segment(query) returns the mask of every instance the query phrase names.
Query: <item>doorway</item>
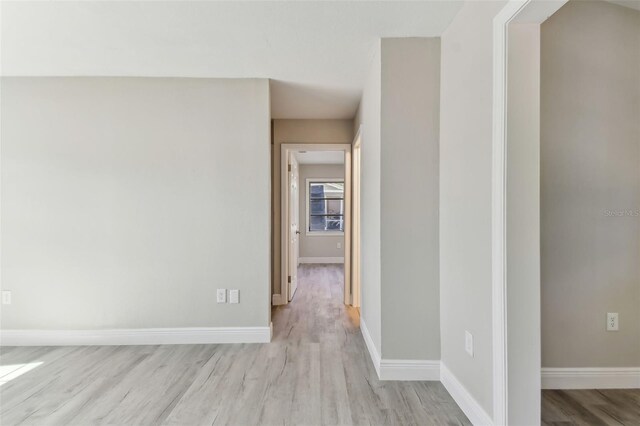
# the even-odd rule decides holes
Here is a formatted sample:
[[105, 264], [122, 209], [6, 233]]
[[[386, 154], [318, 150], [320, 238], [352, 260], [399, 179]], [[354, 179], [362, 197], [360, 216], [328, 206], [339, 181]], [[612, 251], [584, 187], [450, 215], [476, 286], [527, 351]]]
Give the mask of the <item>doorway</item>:
[[348, 305], [353, 304], [352, 279], [352, 157], [351, 144], [281, 144], [281, 242], [281, 304], [287, 304], [293, 301], [299, 288], [301, 267], [310, 269], [309, 265], [330, 265], [334, 269], [341, 266], [344, 284], [342, 302]]
[[[640, 367], [637, 363], [638, 334], [625, 341], [616, 321], [610, 324], [609, 313], [626, 312], [626, 317], [637, 317], [638, 283], [638, 222], [631, 217], [610, 215], [610, 205], [637, 205], [639, 133], [636, 120], [624, 119], [625, 113], [637, 117], [638, 103], [628, 102], [622, 112], [615, 110], [638, 89], [638, 74], [619, 72], [634, 69], [623, 62], [634, 56], [616, 52], [637, 39], [638, 19], [629, 25], [635, 11], [607, 2], [528, 1], [510, 1], [494, 21], [494, 137], [493, 190], [494, 424], [540, 424], [553, 423], [638, 423], [637, 409], [620, 410], [616, 400], [630, 400], [640, 393]], [[631, 320], [626, 331], [631, 337], [636, 321]], [[628, 81], [623, 91], [615, 87], [622, 81]], [[625, 38], [603, 46], [606, 41], [619, 37]], [[541, 405], [541, 387], [546, 391]]]

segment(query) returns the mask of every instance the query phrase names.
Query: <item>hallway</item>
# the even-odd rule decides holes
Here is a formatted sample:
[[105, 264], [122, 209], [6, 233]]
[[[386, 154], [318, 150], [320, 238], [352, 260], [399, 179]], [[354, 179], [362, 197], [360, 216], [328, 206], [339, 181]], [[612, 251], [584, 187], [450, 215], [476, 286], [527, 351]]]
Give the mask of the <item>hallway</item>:
[[[290, 378], [284, 381], [295, 383], [295, 387], [285, 386], [279, 388], [292, 408], [299, 404], [308, 407], [305, 416], [291, 419], [294, 424], [375, 424], [463, 425], [470, 424], [466, 417], [439, 382], [413, 382], [379, 381], [359, 329], [359, 316], [357, 310], [343, 304], [343, 265], [310, 264], [301, 266], [298, 273], [299, 287], [291, 304], [275, 308], [273, 313], [274, 335], [273, 342], [284, 345], [288, 360], [285, 368]], [[306, 398], [299, 394], [300, 387], [305, 390]]]
[[[470, 423], [439, 382], [382, 382], [378, 380], [359, 329], [359, 318], [356, 310], [342, 304], [342, 267], [337, 265], [306, 265], [300, 268], [300, 285], [291, 304], [273, 309], [274, 336], [272, 344], [57, 347], [2, 347], [1, 399], [2, 403], [0, 422], [4, 425], [26, 424], [67, 425], [105, 424], [240, 425], [303, 424], [307, 425], [360, 424], [466, 425]], [[16, 365], [33, 366], [28, 372], [10, 379]]]

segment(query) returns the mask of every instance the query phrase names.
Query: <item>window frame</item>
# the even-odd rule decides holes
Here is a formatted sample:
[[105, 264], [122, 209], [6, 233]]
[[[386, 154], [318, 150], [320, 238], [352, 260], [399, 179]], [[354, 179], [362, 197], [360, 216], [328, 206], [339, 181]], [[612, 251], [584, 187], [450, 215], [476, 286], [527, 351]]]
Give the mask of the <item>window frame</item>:
[[[328, 177], [326, 178], [306, 178], [305, 183], [305, 195], [306, 199], [305, 218], [305, 236], [318, 237], [344, 236], [345, 234], [344, 230], [340, 231], [310, 231], [310, 201], [311, 201], [309, 188], [311, 183], [344, 183], [344, 178], [336, 178]], [[344, 223], [346, 215], [346, 187], [343, 191], [343, 205], [345, 210], [342, 215], [335, 215], [338, 216], [342, 216]]]

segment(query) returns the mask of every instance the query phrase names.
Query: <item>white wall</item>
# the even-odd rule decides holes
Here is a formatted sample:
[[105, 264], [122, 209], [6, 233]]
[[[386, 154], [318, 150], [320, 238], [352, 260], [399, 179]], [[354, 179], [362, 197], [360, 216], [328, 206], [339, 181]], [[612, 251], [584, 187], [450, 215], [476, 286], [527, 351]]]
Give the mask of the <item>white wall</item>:
[[333, 178], [344, 179], [344, 164], [300, 164], [299, 169], [299, 186], [300, 190], [299, 203], [299, 224], [301, 232], [299, 237], [299, 256], [305, 258], [325, 258], [344, 257], [344, 235], [324, 235], [318, 234], [310, 236], [306, 234], [307, 226], [307, 208], [308, 186], [306, 180], [309, 178]]
[[[492, 116], [492, 51], [493, 45], [492, 20], [506, 2], [467, 2], [442, 36], [440, 150], [440, 273], [442, 361], [486, 412], [492, 415], [493, 367], [492, 361], [491, 214]], [[464, 350], [464, 335], [466, 329], [474, 335], [474, 357], [470, 357]]]
[[508, 408], [508, 424], [519, 425], [539, 424], [541, 418], [540, 291], [540, 56], [540, 24], [510, 23], [508, 31], [507, 141], [506, 145], [507, 165], [506, 223], [507, 251], [506, 263], [508, 288], [507, 296]]
[[380, 222], [381, 200], [380, 194], [381, 184], [380, 170], [381, 152], [381, 58], [380, 45], [378, 44], [371, 62], [355, 124], [356, 127], [362, 125], [361, 142], [361, 319], [368, 330], [377, 352], [381, 354], [381, 273], [380, 268], [381, 256], [380, 252], [381, 236]]
[[351, 144], [353, 140], [353, 120], [280, 119], [273, 120], [272, 133], [272, 228], [272, 280], [273, 294], [280, 294], [281, 274], [281, 219], [280, 214], [281, 200], [280, 196], [281, 182], [281, 171], [280, 167], [281, 155], [281, 144], [285, 143], [300, 144]]
[[[2, 329], [76, 329], [239, 326], [268, 326], [270, 321], [269, 248], [270, 225], [269, 142], [270, 123], [268, 81], [261, 79], [244, 80], [109, 78], [2, 78], [2, 287], [13, 292], [13, 303], [2, 310]], [[216, 304], [216, 288], [239, 288], [241, 304]]]
[[[542, 366], [548, 367], [640, 367], [640, 207], [640, 12], [605, 2], [571, 1], [542, 25], [541, 147], [542, 183], [541, 213], [542, 217]], [[620, 332], [606, 332], [606, 312], [619, 312]], [[622, 209], [632, 212], [617, 216]]]

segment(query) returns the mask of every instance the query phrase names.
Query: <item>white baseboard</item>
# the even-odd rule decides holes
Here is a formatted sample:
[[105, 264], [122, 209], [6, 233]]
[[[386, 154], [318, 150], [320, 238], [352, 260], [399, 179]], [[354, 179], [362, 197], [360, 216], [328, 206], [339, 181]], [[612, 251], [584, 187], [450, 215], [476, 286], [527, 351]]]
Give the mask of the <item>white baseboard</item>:
[[298, 261], [301, 264], [335, 264], [344, 263], [344, 257], [299, 257]]
[[377, 350], [366, 325], [364, 321], [361, 316], [360, 321], [360, 329], [364, 339], [366, 346], [368, 350], [375, 369], [378, 376], [380, 378], [380, 367], [381, 359], [380, 355]]
[[361, 317], [360, 324], [360, 328], [379, 380], [416, 381], [436, 381], [440, 380], [440, 360], [400, 360], [382, 359], [377, 349], [374, 344], [370, 334], [366, 325]]
[[474, 426], [491, 426], [493, 423], [492, 419], [462, 384], [445, 365], [444, 363], [441, 363], [440, 372], [441, 381], [449, 393]]
[[386, 380], [411, 381], [440, 381], [440, 361], [436, 360], [398, 360], [382, 359], [380, 365], [379, 380]]
[[631, 367], [629, 368], [542, 368], [542, 389], [617, 389], [640, 388], [640, 367]]
[[275, 306], [280, 305], [284, 305], [285, 303], [285, 301], [281, 294], [273, 294], [272, 297], [272, 305]]
[[272, 333], [272, 326], [267, 327], [224, 327], [202, 328], [165, 328], [143, 329], [115, 329], [93, 330], [4, 330], [0, 331], [0, 345], [5, 346], [74, 346], [97, 345], [148, 345], [171, 344], [212, 344], [235, 343], [267, 343], [271, 341]]

